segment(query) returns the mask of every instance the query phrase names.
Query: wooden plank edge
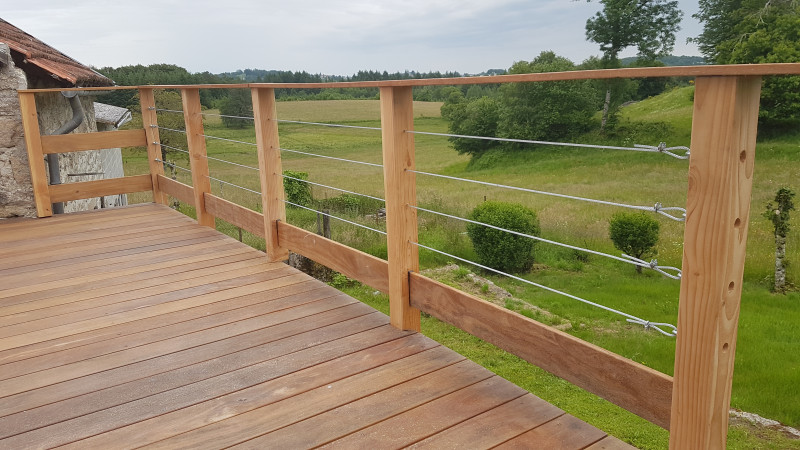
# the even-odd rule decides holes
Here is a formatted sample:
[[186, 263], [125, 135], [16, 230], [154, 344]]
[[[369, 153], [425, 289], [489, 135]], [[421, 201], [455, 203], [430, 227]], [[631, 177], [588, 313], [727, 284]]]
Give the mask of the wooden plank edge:
[[670, 421], [673, 380], [669, 376], [563, 332], [413, 272], [410, 276], [411, 305], [513, 354], [537, 366], [617, 405], [665, 429], [669, 429]]
[[146, 134], [144, 129], [127, 130], [57, 135], [45, 135], [41, 136], [41, 142], [42, 150], [43, 154], [65, 153], [92, 150], [127, 147], [142, 147], [147, 146]]
[[160, 174], [157, 175], [158, 185], [161, 191], [176, 198], [181, 201], [195, 207], [195, 201], [192, 187], [186, 184], [177, 181]]
[[280, 245], [309, 258], [317, 262], [376, 289], [384, 293], [388, 293], [389, 287], [388, 275], [389, 273], [388, 262], [381, 259], [289, 224], [282, 222], [278, 222], [278, 238]]
[[263, 215], [262, 214], [239, 205], [206, 192], [204, 198], [206, 209], [211, 215], [226, 221], [251, 233], [263, 238], [265, 236], [264, 229]]
[[152, 181], [150, 175], [138, 175], [111, 179], [72, 183], [49, 186], [49, 192], [52, 203], [104, 196], [152, 190]]

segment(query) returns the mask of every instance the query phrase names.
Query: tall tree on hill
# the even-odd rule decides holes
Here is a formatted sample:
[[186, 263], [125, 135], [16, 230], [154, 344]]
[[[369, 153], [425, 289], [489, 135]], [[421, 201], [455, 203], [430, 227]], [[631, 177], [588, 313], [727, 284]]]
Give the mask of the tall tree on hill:
[[[694, 40], [707, 59], [717, 64], [800, 62], [800, 3], [796, 0], [699, 0], [699, 13], [693, 16], [705, 24], [703, 32]], [[765, 79], [763, 84], [760, 113], [760, 124], [763, 130], [794, 130], [800, 122], [800, 77], [771, 77]]]
[[[600, 0], [603, 10], [595, 14], [595, 16], [587, 20], [586, 27], [587, 40], [598, 43], [603, 54], [603, 67], [608, 68], [620, 67], [619, 53], [627, 47], [637, 46], [639, 58], [651, 61], [670, 52], [674, 46], [676, 32], [680, 29], [679, 24], [683, 15], [676, 0]], [[612, 92], [615, 83], [612, 79], [607, 86], [601, 128], [605, 128], [609, 115], [614, 115], [614, 110], [610, 111]]]

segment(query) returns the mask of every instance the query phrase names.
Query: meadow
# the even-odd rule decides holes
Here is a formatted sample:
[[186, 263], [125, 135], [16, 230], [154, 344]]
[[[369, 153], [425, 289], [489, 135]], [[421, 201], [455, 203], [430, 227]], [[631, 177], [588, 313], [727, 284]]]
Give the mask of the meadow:
[[[761, 415], [795, 427], [800, 426], [800, 402], [796, 391], [800, 378], [800, 337], [793, 331], [800, 320], [800, 292], [774, 295], [768, 291], [774, 264], [774, 245], [771, 224], [760, 214], [782, 185], [800, 191], [800, 136], [789, 138], [765, 140], [758, 145], [732, 401], [732, 407]], [[416, 168], [421, 171], [635, 205], [685, 206], [688, 163], [664, 155], [636, 152], [537, 146], [522, 151], [489, 153], [474, 162], [454, 151], [445, 137], [416, 135]], [[680, 283], [650, 271], [637, 275], [632, 265], [541, 243], [536, 246], [536, 266], [523, 277], [649, 320], [676, 324]], [[561, 408], [641, 448], [665, 447], [667, 432], [436, 319], [424, 317], [423, 332]], [[572, 325], [567, 332], [670, 375], [673, 371], [675, 340], [627, 323], [623, 318], [513, 280], [485, 273], [461, 263], [462, 270], [443, 281], [459, 286], [467, 268], [510, 292], [515, 298], [505, 306], [544, 322]], [[462, 217], [485, 200], [510, 201], [527, 205], [539, 214], [543, 238], [617, 255], [608, 237], [608, 220], [617, 208], [420, 175], [416, 175], [419, 206]], [[625, 108], [619, 130], [612, 135], [589, 134], [580, 138], [585, 142], [630, 146], [640, 144], [690, 145], [691, 88], [681, 88]], [[381, 160], [381, 131], [281, 123], [280, 142], [284, 149], [380, 164]], [[283, 169], [308, 173], [310, 181], [382, 198], [383, 184], [380, 168], [283, 151]], [[380, 127], [378, 101], [352, 101], [280, 102], [277, 111], [280, 119]], [[419, 218], [420, 242], [466, 259], [476, 260], [463, 223], [420, 211]], [[386, 225], [374, 216], [381, 203], [317, 186], [312, 188], [317, 208], [384, 231]], [[730, 448], [800, 448], [800, 441], [786, 439], [779, 434], [742, 425], [730, 427]], [[386, 254], [385, 240], [380, 234], [333, 220], [333, 239], [383, 258]], [[657, 258], [661, 265], [681, 266], [683, 223], [656, 215], [661, 227]], [[258, 166], [254, 146], [207, 138], [209, 156], [251, 167]], [[211, 176], [252, 190], [259, 190], [256, 171], [209, 159]], [[415, 130], [446, 133], [448, 124], [439, 116], [440, 103], [415, 102]], [[338, 276], [331, 284], [383, 311], [388, 311], [388, 300], [367, 287]], [[217, 115], [207, 115], [205, 119], [206, 135], [255, 143], [252, 124], [240, 129], [225, 128]], [[260, 211], [259, 196], [212, 179], [213, 193]], [[317, 215], [312, 211], [288, 207], [288, 222], [316, 231]], [[146, 158], [142, 151], [127, 149], [124, 154], [127, 174], [147, 172]], [[421, 249], [421, 268], [432, 269], [453, 262], [450, 258]], [[798, 218], [788, 240], [788, 255], [797, 255], [800, 239]], [[188, 167], [187, 155], [173, 151], [166, 157], [178, 166]], [[219, 221], [217, 228], [238, 238], [239, 229]], [[244, 231], [242, 240], [263, 249], [263, 242]], [[548, 312], [546, 316], [521, 307], [519, 301], [532, 304]], [[800, 280], [800, 266], [790, 265], [788, 280]], [[188, 183], [188, 174], [178, 169], [173, 176]]]

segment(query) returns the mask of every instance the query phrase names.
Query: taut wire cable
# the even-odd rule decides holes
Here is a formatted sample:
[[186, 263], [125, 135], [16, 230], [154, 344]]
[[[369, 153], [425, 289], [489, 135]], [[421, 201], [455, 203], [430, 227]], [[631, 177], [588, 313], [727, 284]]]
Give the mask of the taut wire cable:
[[[648, 321], [612, 308], [558, 290], [514, 275], [509, 274], [493, 268], [462, 258], [456, 256], [416, 242], [409, 241], [409, 243], [426, 249], [484, 269], [542, 289], [560, 295], [567, 297], [604, 310], [626, 317], [628, 322], [635, 324], [642, 325], [646, 330], [653, 329], [666, 336], [673, 337], [677, 336], [677, 328], [673, 325], [668, 323], [654, 322]], [[672, 331], [666, 331], [660, 328], [662, 327], [670, 329]]]

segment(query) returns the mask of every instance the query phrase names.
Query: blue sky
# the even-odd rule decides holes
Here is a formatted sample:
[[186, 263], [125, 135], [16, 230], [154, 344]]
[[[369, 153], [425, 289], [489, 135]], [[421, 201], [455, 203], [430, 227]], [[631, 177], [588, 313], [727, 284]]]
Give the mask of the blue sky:
[[[515, 61], [532, 59], [542, 51], [551, 50], [576, 62], [600, 53], [596, 45], [585, 40], [585, 23], [600, 7], [597, 2], [562, 0], [238, 0], [229, 3], [217, 1], [139, 0], [135, 2], [110, 2], [97, 0], [37, 1], [0, 0], [2, 18], [85, 64], [101, 67], [166, 62], [182, 66], [193, 72], [208, 71], [215, 73], [247, 68], [288, 70], [327, 74], [348, 75], [360, 70], [416, 71], [454, 71], [476, 73], [492, 68], [507, 68]], [[696, 46], [686, 43], [686, 38], [697, 35], [702, 28], [690, 15], [697, 10], [697, 1], [678, 0], [685, 14], [675, 49], [675, 55], [699, 55]], [[636, 49], [630, 49], [621, 56], [633, 56]]]

